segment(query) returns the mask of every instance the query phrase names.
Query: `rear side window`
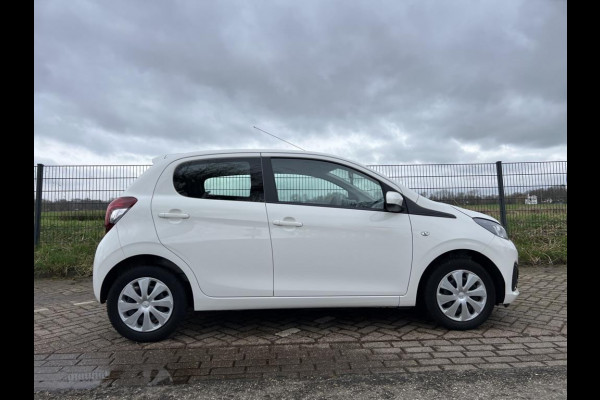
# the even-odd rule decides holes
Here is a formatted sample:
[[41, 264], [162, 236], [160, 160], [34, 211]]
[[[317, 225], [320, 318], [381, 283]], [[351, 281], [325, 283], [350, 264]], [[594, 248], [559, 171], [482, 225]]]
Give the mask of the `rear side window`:
[[261, 162], [259, 158], [226, 158], [228, 159], [204, 160], [198, 160], [181, 163], [175, 170], [173, 178], [174, 187], [180, 195], [191, 198], [263, 202], [264, 197]]

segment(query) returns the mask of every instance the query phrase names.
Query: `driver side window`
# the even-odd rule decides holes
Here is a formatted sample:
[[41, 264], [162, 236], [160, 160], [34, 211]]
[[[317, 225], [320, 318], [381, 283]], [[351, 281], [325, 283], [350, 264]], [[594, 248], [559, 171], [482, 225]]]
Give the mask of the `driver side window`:
[[359, 172], [341, 165], [324, 161], [304, 159], [278, 158], [272, 158], [271, 163], [274, 175], [278, 198], [278, 202], [296, 204], [330, 206], [346, 208], [384, 210], [383, 193], [379, 182]]
[[275, 179], [279, 202], [304, 203], [308, 203], [322, 205], [330, 205], [338, 196], [348, 197], [348, 191], [326, 180], [312, 176], [293, 174], [281, 174], [275, 173]]

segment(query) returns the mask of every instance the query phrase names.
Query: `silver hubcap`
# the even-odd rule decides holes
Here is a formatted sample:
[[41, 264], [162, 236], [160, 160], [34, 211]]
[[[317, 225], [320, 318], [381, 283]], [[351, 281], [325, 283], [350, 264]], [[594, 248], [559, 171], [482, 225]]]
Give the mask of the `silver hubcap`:
[[157, 279], [148, 277], [142, 277], [132, 281], [124, 287], [119, 296], [118, 301], [118, 308], [119, 314], [123, 322], [130, 328], [136, 331], [147, 332], [153, 331], [163, 326], [169, 319], [173, 310], [173, 298], [169, 289], [164, 283]]
[[485, 306], [487, 298], [487, 293], [485, 285], [479, 276], [467, 270], [457, 270], [449, 273], [440, 281], [436, 293], [438, 306], [445, 315], [451, 319], [457, 321], [467, 321], [471, 320], [479, 315]]

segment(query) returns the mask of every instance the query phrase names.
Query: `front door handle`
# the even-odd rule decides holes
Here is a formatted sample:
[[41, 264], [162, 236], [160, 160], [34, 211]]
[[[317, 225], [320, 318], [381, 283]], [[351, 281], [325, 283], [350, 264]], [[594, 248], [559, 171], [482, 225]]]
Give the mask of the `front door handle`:
[[275, 225], [282, 226], [301, 227], [303, 226], [303, 223], [297, 221], [281, 220], [274, 220], [273, 223]]
[[166, 212], [162, 212], [157, 215], [161, 218], [174, 219], [187, 219], [191, 216], [189, 214], [185, 213], [176, 213]]

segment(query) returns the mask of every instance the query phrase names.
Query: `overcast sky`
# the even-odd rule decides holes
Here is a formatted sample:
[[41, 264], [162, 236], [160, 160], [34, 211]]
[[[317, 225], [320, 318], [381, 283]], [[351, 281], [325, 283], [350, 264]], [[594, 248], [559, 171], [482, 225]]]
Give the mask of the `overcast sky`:
[[49, 164], [150, 163], [152, 157], [165, 153], [222, 148], [293, 148], [251, 127], [256, 125], [306, 149], [329, 152], [365, 163], [411, 163], [566, 160], [567, 122], [567, 2], [555, 0], [492, 1], [376, 1], [306, 1], [103, 1], [39, 0], [34, 5], [34, 161]]

